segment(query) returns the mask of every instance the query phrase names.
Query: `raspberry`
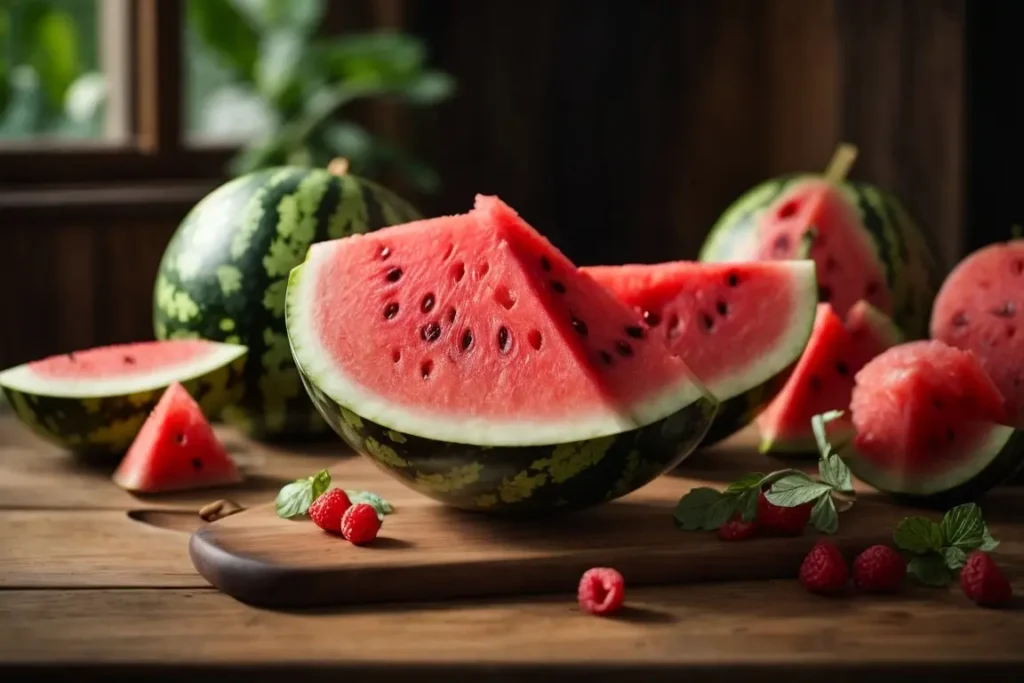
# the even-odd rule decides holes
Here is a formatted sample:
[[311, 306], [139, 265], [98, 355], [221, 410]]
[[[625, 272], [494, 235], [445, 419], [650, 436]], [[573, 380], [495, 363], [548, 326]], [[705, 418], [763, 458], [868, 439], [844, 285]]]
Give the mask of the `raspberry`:
[[965, 595], [979, 605], [993, 607], [1007, 604], [1012, 599], [1012, 588], [1007, 578], [1000, 568], [988, 554], [982, 551], [975, 551], [970, 556], [961, 571], [960, 578], [960, 585]]
[[827, 540], [817, 543], [803, 560], [799, 570], [799, 581], [809, 592], [824, 594], [836, 593], [842, 590], [848, 579], [848, 569], [844, 558], [836, 546]]
[[799, 536], [809, 521], [813, 505], [809, 503], [794, 507], [784, 507], [775, 505], [767, 499], [765, 493], [761, 492], [758, 499], [756, 520], [759, 529], [769, 534], [781, 536]]
[[867, 592], [892, 592], [899, 589], [906, 573], [906, 561], [897, 551], [887, 545], [875, 545], [866, 549], [856, 557], [852, 565], [853, 584], [860, 590]]
[[736, 517], [721, 526], [718, 531], [718, 539], [725, 541], [738, 541], [751, 539], [757, 535], [758, 528], [755, 522], [745, 522], [740, 517]]
[[352, 543], [358, 545], [367, 543], [375, 539], [381, 526], [381, 521], [374, 507], [364, 503], [358, 503], [350, 507], [344, 514], [341, 520], [340, 526], [343, 536]]
[[346, 493], [342, 489], [332, 488], [321, 495], [311, 504], [308, 510], [308, 515], [317, 526], [326, 531], [341, 534], [341, 522], [343, 514], [350, 508], [351, 503]]
[[582, 575], [578, 588], [578, 601], [581, 609], [595, 615], [607, 615], [618, 611], [624, 602], [624, 579], [619, 572], [611, 568], [592, 568]]

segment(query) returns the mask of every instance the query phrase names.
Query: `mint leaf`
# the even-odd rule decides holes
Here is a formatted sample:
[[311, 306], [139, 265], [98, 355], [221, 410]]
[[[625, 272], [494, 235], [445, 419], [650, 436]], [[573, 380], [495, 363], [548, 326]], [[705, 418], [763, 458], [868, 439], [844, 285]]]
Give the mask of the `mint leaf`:
[[967, 503], [954, 507], [946, 512], [940, 524], [941, 529], [944, 540], [944, 545], [969, 551], [979, 548], [984, 540], [985, 526], [980, 507], [974, 503]]
[[346, 494], [353, 505], [361, 503], [369, 504], [374, 507], [381, 519], [385, 516], [394, 512], [393, 506], [385, 499], [374, 493], [366, 491], [345, 490]]
[[685, 530], [699, 530], [705, 528], [705, 520], [708, 516], [709, 509], [722, 498], [723, 494], [717, 490], [709, 487], [698, 487], [691, 490], [681, 498], [674, 512], [674, 518], [680, 527]]
[[832, 452], [831, 446], [828, 441], [826, 426], [827, 423], [842, 416], [844, 411], [833, 410], [822, 414], [814, 415], [811, 419], [812, 430], [822, 459]]
[[753, 488], [759, 488], [761, 482], [765, 475], [762, 473], [750, 473], [731, 483], [725, 490], [725, 494], [736, 493], [742, 493]]
[[953, 575], [947, 567], [944, 558], [937, 554], [929, 554], [912, 558], [908, 564], [908, 573], [922, 583], [929, 586], [939, 587], [948, 585], [953, 579]]
[[751, 522], [756, 518], [758, 501], [760, 493], [760, 487], [750, 488], [739, 495], [737, 502], [737, 509], [741, 516], [742, 521]]
[[986, 552], [991, 552], [1001, 543], [992, 537], [986, 525], [983, 532], [983, 538], [982, 543], [979, 549]]
[[830, 493], [832, 489], [828, 484], [817, 482], [804, 475], [793, 474], [785, 477], [774, 483], [771, 488], [766, 494], [768, 501], [780, 507], [795, 507], [815, 500], [824, 494]]
[[925, 518], [915, 516], [904, 518], [897, 526], [893, 535], [894, 543], [899, 549], [918, 554], [940, 551], [943, 546], [943, 534], [939, 525]]
[[732, 518], [736, 514], [739, 497], [734, 495], [722, 495], [719, 499], [710, 505], [707, 511], [703, 527], [706, 530], [715, 530], [719, 528]]
[[966, 564], [967, 558], [967, 553], [963, 550], [957, 547], [945, 547], [941, 549], [940, 553], [943, 558], [946, 565], [950, 570], [955, 571], [960, 569]]
[[838, 513], [832, 496], [827, 494], [820, 497], [815, 504], [811, 513], [810, 522], [815, 528], [823, 533], [830, 534], [835, 533], [838, 529], [839, 522]]
[[835, 490], [846, 493], [853, 493], [853, 488], [851, 471], [839, 455], [835, 453], [830, 453], [819, 460], [819, 474], [822, 481], [828, 484]]
[[328, 470], [323, 470], [309, 477], [297, 480], [282, 487], [275, 500], [275, 510], [278, 516], [285, 519], [292, 519], [306, 515], [311, 504], [329, 488], [331, 480]]

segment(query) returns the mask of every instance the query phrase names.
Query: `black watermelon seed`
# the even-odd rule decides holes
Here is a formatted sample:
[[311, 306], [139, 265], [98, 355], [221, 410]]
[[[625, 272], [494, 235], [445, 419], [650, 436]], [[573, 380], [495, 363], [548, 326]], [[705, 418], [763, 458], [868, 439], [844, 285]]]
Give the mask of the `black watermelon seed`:
[[450, 323], [455, 321], [456, 317], [456, 309], [453, 307], [448, 309], [448, 313], [447, 316], [448, 320]]
[[656, 313], [649, 311], [644, 311], [642, 315], [644, 321], [649, 327], [654, 327], [660, 324], [661, 320], [660, 316]]
[[136, 361], [133, 356], [128, 355], [130, 356], [124, 356], [123, 360], [125, 364], [131, 365], [135, 365]]
[[841, 376], [845, 376], [849, 373], [848, 366], [844, 362], [840, 361], [836, 363], [836, 370]]
[[729, 309], [727, 303], [723, 301], [719, 301], [716, 305], [716, 309], [720, 316], [727, 316]]
[[613, 361], [613, 357], [607, 351], [601, 350], [599, 352], [599, 356], [604, 364], [608, 365], [612, 365]]
[[1015, 302], [1007, 300], [1000, 306], [992, 311], [992, 315], [1002, 318], [1012, 318], [1015, 313]]
[[831, 290], [828, 286], [820, 285], [819, 288], [819, 297], [820, 301], [825, 302], [829, 302], [832, 298], [832, 294]]
[[393, 349], [391, 355], [393, 363], [398, 363], [401, 359], [401, 351], [398, 349]]
[[399, 304], [396, 302], [391, 302], [385, 307], [384, 312], [384, 317], [389, 320], [394, 318], [398, 314], [399, 310]]
[[789, 251], [790, 247], [790, 239], [788, 235], [782, 234], [777, 237], [774, 242], [773, 247], [776, 253], [784, 253]]
[[463, 352], [468, 351], [472, 346], [474, 340], [473, 335], [471, 330], [467, 328], [463, 333], [460, 342], [460, 347]]
[[388, 259], [391, 254], [390, 247], [385, 246], [380, 249], [379, 256], [382, 261]]
[[180, 433], [176, 434], [175, 439], [178, 444], [184, 444], [186, 440], [185, 434], [183, 433]]
[[727, 283], [729, 287], [736, 287], [739, 283], [739, 279], [738, 275], [734, 273], [730, 273], [727, 279]]
[[547, 272], [551, 272], [551, 264], [547, 257], [542, 256], [540, 259], [540, 264], [543, 270]]
[[506, 327], [503, 326], [498, 329], [497, 340], [499, 350], [503, 353], [507, 353], [511, 347], [511, 337], [509, 331]]
[[191, 461], [192, 467], [197, 470], [201, 470], [203, 465], [202, 462], [199, 458], [193, 458]]
[[631, 357], [633, 354], [633, 349], [629, 343], [621, 340], [616, 342], [616, 349], [619, 354], [624, 357]]
[[429, 378], [432, 372], [433, 368], [433, 363], [431, 360], [427, 360], [422, 363], [420, 368], [421, 372], [421, 377], [425, 380]]
[[952, 323], [955, 327], [963, 327], [968, 324], [968, 320], [966, 315], [964, 312], [960, 312], [953, 316]]
[[822, 386], [822, 382], [820, 378], [816, 375], [812, 375], [809, 380], [811, 389], [816, 392], [821, 390]]
[[387, 271], [386, 277], [387, 281], [394, 283], [398, 281], [402, 277], [403, 271], [399, 268], [392, 268]]
[[644, 332], [642, 328], [638, 326], [626, 326], [625, 331], [627, 335], [636, 339], [644, 339]]
[[428, 313], [434, 308], [435, 302], [435, 298], [432, 293], [428, 293], [423, 299], [421, 305], [421, 311], [424, 313]]
[[576, 318], [574, 315], [571, 319], [571, 323], [575, 331], [582, 336], [586, 336], [588, 333], [588, 328], [585, 322]]
[[566, 292], [566, 288], [562, 282], [555, 280], [551, 280], [551, 287], [556, 293], [563, 294]]
[[440, 325], [435, 322], [431, 322], [421, 327], [421, 338], [428, 342], [434, 342], [440, 337], [441, 333]]
[[709, 332], [713, 329], [714, 325], [714, 321], [712, 317], [706, 314], [702, 314], [701, 317], [702, 324], [705, 330]]

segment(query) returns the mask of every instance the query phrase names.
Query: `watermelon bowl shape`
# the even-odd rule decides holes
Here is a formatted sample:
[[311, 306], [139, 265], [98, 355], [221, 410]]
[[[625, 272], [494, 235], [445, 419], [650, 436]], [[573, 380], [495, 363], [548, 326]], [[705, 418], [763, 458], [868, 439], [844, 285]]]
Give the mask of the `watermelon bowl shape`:
[[838, 451], [855, 476], [879, 490], [916, 505], [945, 508], [975, 500], [994, 487], [1008, 481], [1024, 468], [1024, 433], [1006, 424], [1006, 403], [973, 352], [957, 349], [938, 340], [911, 342], [890, 348], [873, 359], [857, 374], [850, 404], [850, 420], [856, 435]]
[[808, 260], [720, 264], [679, 261], [647, 265], [604, 266], [581, 268], [640, 316], [649, 334], [660, 334], [671, 351], [683, 359], [722, 403], [713, 424], [700, 447], [706, 447], [727, 438], [749, 424], [778, 393], [808, 343], [815, 319], [818, 296], [814, 261]]
[[167, 388], [177, 381], [196, 398], [205, 413], [213, 417], [237, 399], [242, 388], [240, 380], [247, 352], [245, 346], [200, 340], [177, 340], [173, 341], [152, 341], [105, 346], [49, 357], [15, 366], [0, 373], [0, 385], [15, 415], [37, 435], [69, 451], [85, 455], [120, 456], [127, 450]]
[[287, 329], [296, 363], [310, 397], [344, 441], [408, 487], [454, 508], [501, 513], [537, 513], [588, 507], [626, 495], [680, 464], [703, 439], [718, 409], [718, 401], [656, 335], [649, 335], [639, 316], [569, 260], [497, 197], [479, 196], [468, 214], [430, 219], [312, 246], [306, 261], [290, 274], [286, 308]]

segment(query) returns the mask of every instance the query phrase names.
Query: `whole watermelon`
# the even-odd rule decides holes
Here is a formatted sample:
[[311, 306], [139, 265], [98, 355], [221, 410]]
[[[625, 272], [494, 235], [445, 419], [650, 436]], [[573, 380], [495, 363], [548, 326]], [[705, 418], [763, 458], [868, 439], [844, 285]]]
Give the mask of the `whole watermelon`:
[[196, 337], [247, 345], [249, 351], [243, 373], [244, 389], [241, 400], [225, 409], [222, 418], [254, 438], [265, 440], [300, 440], [330, 434], [330, 427], [323, 421], [304, 390], [292, 358], [283, 315], [288, 273], [305, 259], [308, 248], [314, 243], [420, 219], [420, 215], [409, 203], [376, 183], [345, 173], [345, 164], [331, 170], [297, 167], [274, 167], [236, 178], [207, 195], [187, 214], [165, 251], [157, 277], [154, 296], [154, 324], [157, 339]]

